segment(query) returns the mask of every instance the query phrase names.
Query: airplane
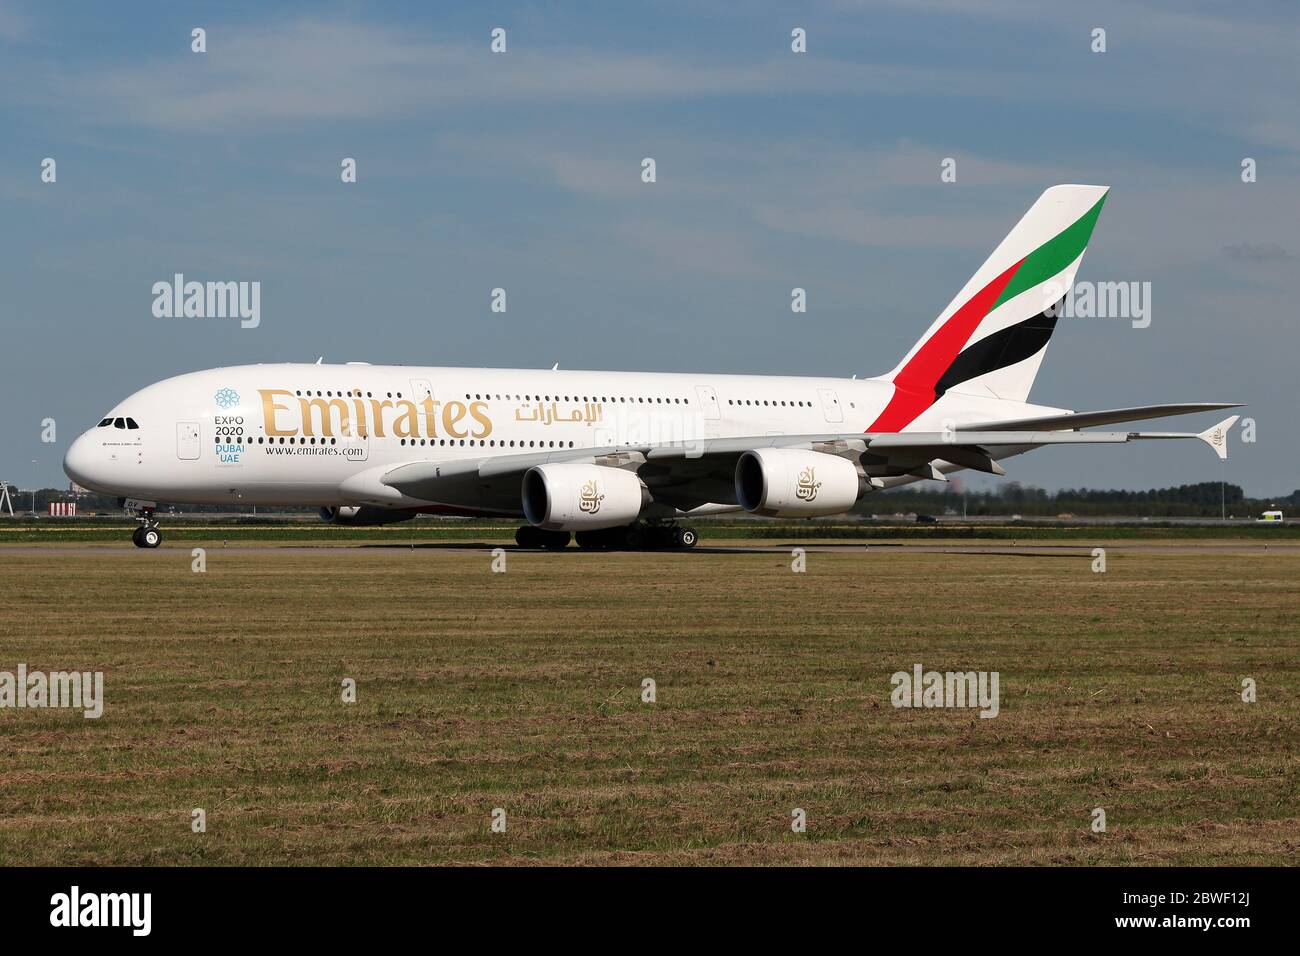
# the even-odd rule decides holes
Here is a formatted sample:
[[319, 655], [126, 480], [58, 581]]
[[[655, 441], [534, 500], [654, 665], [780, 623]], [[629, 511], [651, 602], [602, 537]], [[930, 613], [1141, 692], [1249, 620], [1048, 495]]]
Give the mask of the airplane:
[[78, 486], [122, 498], [127, 514], [138, 521], [132, 541], [144, 549], [161, 544], [157, 503], [318, 506], [323, 519], [345, 525], [379, 525], [427, 514], [524, 519], [515, 537], [520, 548], [564, 549], [574, 535], [579, 548], [691, 548], [698, 541], [692, 518], [734, 512], [781, 518], [812, 518], [846, 513], [873, 491], [970, 470], [1002, 476], [1004, 460], [1042, 446], [1199, 438], [1224, 459], [1235, 415], [1200, 433], [1082, 430], [1087, 428], [1240, 406], [1236, 403], [1183, 403], [1084, 412], [1027, 403], [1028, 395], [1109, 189], [1101, 185], [1057, 185], [1046, 190], [893, 370], [874, 379], [476, 368], [287, 363], [208, 369], [165, 379], [129, 395], [72, 443], [63, 468]]

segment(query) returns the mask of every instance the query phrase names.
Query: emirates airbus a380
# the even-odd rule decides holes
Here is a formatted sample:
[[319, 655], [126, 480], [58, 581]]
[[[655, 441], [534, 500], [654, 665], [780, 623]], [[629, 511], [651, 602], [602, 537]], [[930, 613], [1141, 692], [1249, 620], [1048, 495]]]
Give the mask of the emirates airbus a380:
[[1048, 188], [891, 373], [870, 379], [399, 366], [299, 364], [251, 365], [187, 373], [146, 387], [116, 405], [69, 447], [63, 467], [72, 480], [91, 490], [119, 496], [139, 523], [133, 542], [149, 549], [161, 543], [155, 503], [320, 506], [323, 518], [345, 524], [384, 524], [423, 513], [524, 518], [516, 538], [521, 547], [564, 548], [574, 531], [581, 547], [694, 546], [697, 536], [683, 519], [737, 511], [787, 519], [845, 513], [871, 491], [970, 469], [1002, 475], [1000, 460], [1047, 445], [1197, 437], [1223, 458], [1234, 416], [1201, 433], [1085, 431], [1079, 429], [1236, 406], [1222, 403], [1163, 405], [1080, 413], [1026, 402], [1056, 322], [1058, 304], [1069, 291], [1108, 190], [1100, 186], [1062, 185]]

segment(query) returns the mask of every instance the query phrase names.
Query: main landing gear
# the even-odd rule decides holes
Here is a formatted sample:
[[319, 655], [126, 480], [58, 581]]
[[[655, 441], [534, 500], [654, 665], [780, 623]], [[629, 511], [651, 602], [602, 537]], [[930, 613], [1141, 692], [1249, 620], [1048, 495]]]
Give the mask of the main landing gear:
[[532, 549], [537, 548], [544, 548], [548, 550], [561, 550], [568, 546], [570, 539], [570, 532], [544, 530], [530, 525], [519, 527], [516, 533], [516, 542], [519, 547]]
[[132, 541], [136, 547], [150, 549], [157, 548], [161, 543], [162, 538], [154, 508], [145, 506], [144, 507], [128, 509], [128, 515], [137, 519], [141, 524], [132, 532]]
[[[574, 537], [579, 548], [586, 550], [621, 550], [636, 551], [659, 550], [689, 550], [698, 544], [698, 535], [694, 528], [681, 526], [671, 522], [639, 522], [631, 525], [591, 531], [579, 531]], [[530, 525], [519, 528], [516, 534], [516, 542], [522, 548], [545, 548], [549, 550], [561, 550], [568, 546], [570, 536], [568, 532], [547, 531]]]

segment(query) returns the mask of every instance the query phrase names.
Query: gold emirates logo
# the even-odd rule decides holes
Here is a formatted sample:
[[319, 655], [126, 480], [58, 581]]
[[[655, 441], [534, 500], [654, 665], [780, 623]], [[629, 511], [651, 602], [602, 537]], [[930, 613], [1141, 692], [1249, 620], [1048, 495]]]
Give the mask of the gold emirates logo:
[[811, 466], [799, 472], [796, 489], [796, 497], [801, 500], [811, 502], [815, 500], [822, 483], [815, 480], [815, 470]]
[[604, 496], [598, 493], [598, 485], [594, 479], [581, 486], [579, 497], [579, 507], [582, 512], [595, 515], [600, 509]]
[[419, 403], [403, 399], [394, 400], [362, 399], [357, 392], [348, 397], [313, 398], [297, 397], [286, 389], [260, 389], [266, 435], [273, 437], [301, 435], [331, 437], [386, 437], [389, 427], [394, 438], [420, 438], [483, 439], [492, 434], [493, 426], [485, 402], [438, 401], [429, 396]]

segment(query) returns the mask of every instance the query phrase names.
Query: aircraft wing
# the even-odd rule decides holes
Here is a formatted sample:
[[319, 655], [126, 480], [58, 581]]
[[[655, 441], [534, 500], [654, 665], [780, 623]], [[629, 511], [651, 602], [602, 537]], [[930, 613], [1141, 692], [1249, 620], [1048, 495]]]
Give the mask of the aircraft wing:
[[379, 477], [382, 484], [410, 498], [490, 512], [518, 513], [521, 477], [529, 468], [546, 463], [579, 462], [635, 470], [657, 500], [687, 510], [708, 503], [735, 503], [734, 474], [738, 458], [746, 451], [762, 448], [801, 448], [854, 460], [871, 483], [880, 486], [883, 478], [906, 476], [944, 480], [944, 472], [963, 467], [1003, 475], [998, 459], [1048, 445], [1107, 444], [1149, 439], [1198, 439], [1209, 444], [1220, 458], [1226, 458], [1226, 436], [1237, 415], [1201, 433], [1149, 432], [1096, 432], [985, 428], [939, 432], [872, 433], [832, 433], [785, 436], [756, 436], [545, 451], [438, 462], [420, 461], [392, 467]]
[[1054, 415], [968, 424], [955, 426], [955, 430], [964, 432], [969, 430], [990, 431], [1030, 429], [1043, 429], [1047, 430], [1070, 429], [1122, 423], [1223, 409], [1241, 407], [1241, 403], [1186, 403], [1131, 407], [1080, 413], [1071, 412]]

